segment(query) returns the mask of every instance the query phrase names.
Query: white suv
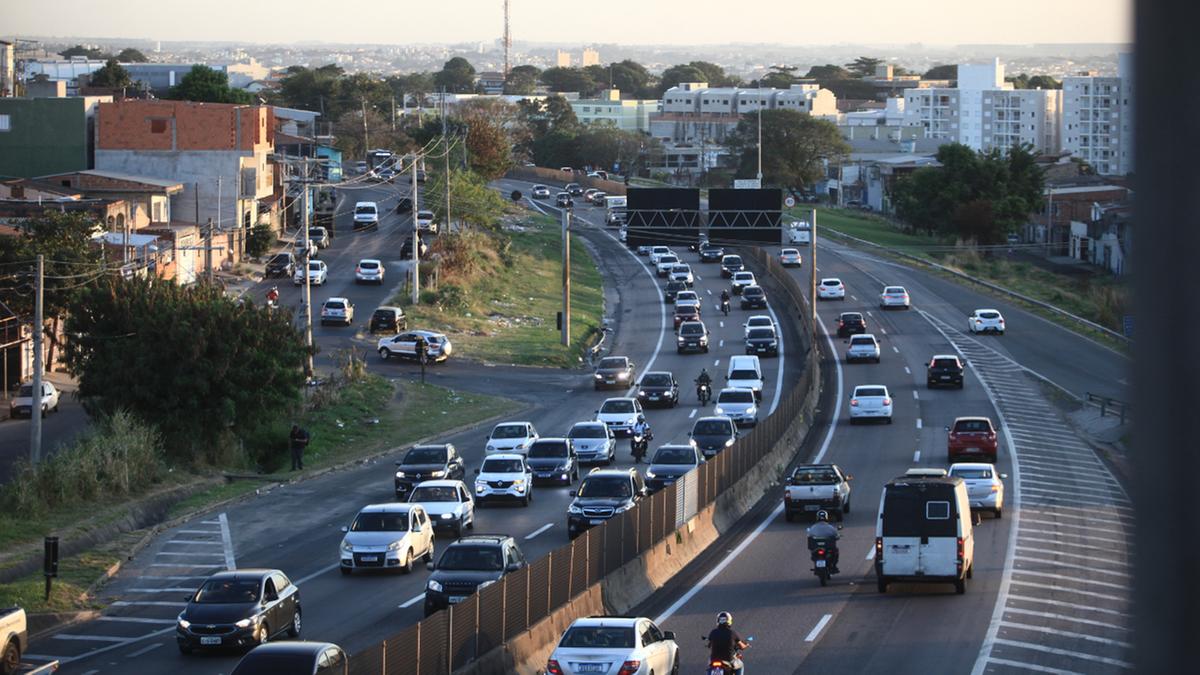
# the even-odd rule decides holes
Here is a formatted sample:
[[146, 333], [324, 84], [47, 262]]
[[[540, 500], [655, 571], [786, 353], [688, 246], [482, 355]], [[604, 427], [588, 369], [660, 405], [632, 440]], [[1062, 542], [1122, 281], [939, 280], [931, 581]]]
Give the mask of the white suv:
[[845, 288], [840, 279], [834, 278], [826, 278], [821, 280], [818, 286], [818, 299], [835, 299], [844, 301], [845, 297]]
[[354, 305], [349, 299], [342, 297], [331, 297], [322, 304], [320, 315], [320, 319], [321, 325], [325, 325], [335, 322], [348, 326], [353, 323], [354, 315]]
[[365, 506], [358, 514], [350, 526], [341, 528], [345, 535], [340, 545], [340, 567], [342, 574], [351, 574], [354, 569], [397, 569], [404, 573], [411, 573], [415, 559], [424, 557], [428, 561], [432, 561], [434, 553], [434, 532], [424, 508], [416, 504], [385, 503]]
[[416, 228], [419, 231], [427, 231], [434, 235], [438, 232], [438, 225], [435, 221], [433, 212], [429, 210], [421, 210], [417, 211]]
[[520, 501], [523, 506], [528, 506], [532, 499], [533, 475], [527, 463], [524, 455], [513, 453], [498, 453], [485, 458], [481, 467], [475, 471], [476, 475], [474, 496], [477, 505], [481, 506], [490, 501], [499, 500]]
[[678, 673], [680, 656], [673, 632], [663, 631], [648, 618], [594, 616], [575, 620], [563, 635], [548, 662], [545, 673], [601, 673], [616, 672], [617, 664], [621, 664], [620, 675], [636, 675]]
[[1005, 331], [1005, 321], [999, 311], [994, 309], [976, 309], [968, 318], [968, 326], [971, 333], [978, 333], [995, 332], [1000, 335], [1003, 335]]
[[539, 434], [530, 422], [509, 422], [497, 424], [493, 429], [486, 442], [485, 455], [491, 455], [495, 453], [518, 453], [523, 455], [531, 444], [539, 438]]

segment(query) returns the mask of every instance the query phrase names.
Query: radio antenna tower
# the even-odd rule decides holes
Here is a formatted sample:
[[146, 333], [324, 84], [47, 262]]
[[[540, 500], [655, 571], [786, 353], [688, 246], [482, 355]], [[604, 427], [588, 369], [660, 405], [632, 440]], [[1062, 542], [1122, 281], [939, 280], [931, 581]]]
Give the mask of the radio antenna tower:
[[509, 13], [509, 0], [504, 0], [503, 4], [504, 10], [504, 26], [503, 37], [504, 59], [504, 76], [506, 80], [510, 71], [510, 52], [512, 43], [511, 39]]

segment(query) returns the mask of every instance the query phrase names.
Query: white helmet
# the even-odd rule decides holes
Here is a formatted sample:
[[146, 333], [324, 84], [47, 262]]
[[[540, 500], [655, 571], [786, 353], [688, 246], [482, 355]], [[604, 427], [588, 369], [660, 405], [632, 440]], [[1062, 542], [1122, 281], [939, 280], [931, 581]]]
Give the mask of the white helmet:
[[725, 611], [718, 613], [717, 620], [717, 626], [732, 626], [733, 622], [733, 618], [731, 613]]

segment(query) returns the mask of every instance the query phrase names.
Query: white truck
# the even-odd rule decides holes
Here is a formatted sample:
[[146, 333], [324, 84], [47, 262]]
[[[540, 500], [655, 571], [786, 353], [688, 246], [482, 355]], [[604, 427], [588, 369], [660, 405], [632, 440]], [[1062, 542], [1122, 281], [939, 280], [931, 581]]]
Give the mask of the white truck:
[[0, 608], [0, 675], [11, 675], [16, 672], [20, 666], [21, 656], [26, 652], [28, 641], [25, 611], [19, 607]]
[[798, 514], [807, 514], [811, 519], [820, 510], [826, 510], [832, 519], [842, 521], [843, 515], [850, 512], [850, 503], [851, 489], [849, 484], [853, 477], [844, 473], [836, 464], [808, 464], [798, 466], [791, 474], [786, 482], [784, 496], [785, 517], [788, 522], [793, 522]]
[[609, 227], [620, 227], [626, 223], [627, 196], [608, 196], [605, 198], [606, 216], [606, 225]]

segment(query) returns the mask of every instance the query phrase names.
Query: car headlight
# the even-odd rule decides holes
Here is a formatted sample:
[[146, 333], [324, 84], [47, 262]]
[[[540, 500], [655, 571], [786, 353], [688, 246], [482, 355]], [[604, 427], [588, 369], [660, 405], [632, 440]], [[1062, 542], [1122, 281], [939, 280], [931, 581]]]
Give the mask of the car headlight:
[[247, 628], [258, 623], [262, 617], [258, 616], [254, 616], [254, 617], [243, 619], [235, 623], [235, 626], [239, 628]]
[[434, 579], [430, 579], [427, 584], [427, 589], [434, 592], [443, 592], [443, 587], [438, 581]]
[[620, 506], [619, 506], [614, 509], [614, 513], [622, 513], [628, 510], [633, 507], [633, 503], [626, 503]]
[[488, 443], [485, 448], [485, 452], [490, 453], [495, 452], [496, 450], [495, 446], [493, 444], [489, 443]]
[[180, 628], [187, 629], [191, 626], [190, 622], [183, 618], [182, 619], [182, 613], [178, 619], [178, 625]]
[[345, 552], [353, 552], [353, 546], [347, 540], [343, 539], [340, 546], [341, 550]]
[[626, 372], [622, 372], [617, 375], [618, 379], [628, 379], [629, 375], [630, 374]]
[[695, 439], [689, 439], [689, 445], [693, 448], [697, 448], [698, 444]]
[[582, 513], [582, 509], [578, 506], [573, 503], [568, 506], [567, 512], [570, 514], [578, 515]]
[[685, 342], [685, 338], [683, 336], [679, 336], [677, 339], [677, 341], [679, 344], [683, 344]]
[[390, 543], [387, 547], [386, 551], [397, 551], [401, 546], [403, 542], [399, 540]]
[[436, 479], [444, 477], [446, 474], [446, 472], [441, 470], [431, 472], [430, 477]]
[[452, 519], [455, 515], [451, 513], [444, 513], [440, 515], [440, 518], [444, 520]]
[[603, 379], [603, 375], [599, 373], [597, 373], [594, 375], [595, 379]]
[[406, 477], [406, 473], [403, 471], [398, 471], [394, 474], [396, 478], [402, 479]]
[[652, 471], [648, 469], [645, 473], [645, 477], [649, 479], [652, 479], [656, 477], [656, 474]]
[[643, 390], [639, 390], [637, 394], [639, 397], [644, 396], [646, 396], [646, 392]]
[[481, 481], [475, 482], [475, 488], [477, 492], [483, 492], [486, 487], [486, 483]]
[[755, 415], [757, 414], [757, 410], [756, 406], [750, 406], [746, 411], [747, 416], [748, 415]]
[[734, 443], [734, 439], [730, 438], [724, 443], [725, 447], [731, 447]]
[[714, 414], [717, 415], [724, 415], [725, 413], [724, 409], [719, 405], [717, 405], [714, 409]]

